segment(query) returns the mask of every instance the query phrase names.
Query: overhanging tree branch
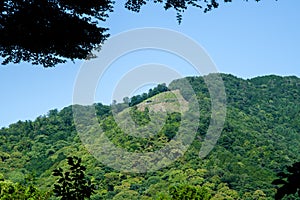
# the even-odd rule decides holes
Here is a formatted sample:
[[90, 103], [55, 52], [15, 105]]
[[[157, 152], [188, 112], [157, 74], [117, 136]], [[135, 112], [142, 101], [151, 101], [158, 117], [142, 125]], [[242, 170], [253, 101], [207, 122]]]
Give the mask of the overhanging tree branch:
[[[0, 56], [4, 58], [2, 64], [28, 62], [37, 65], [42, 65], [45, 67], [52, 67], [60, 63], [64, 63], [68, 60], [92, 58], [90, 52], [95, 48], [99, 48], [102, 43], [108, 38], [107, 28], [102, 27], [98, 24], [105, 21], [108, 16], [108, 13], [113, 11], [113, 6], [114, 2], [111, 0], [0, 0]], [[162, 4], [166, 10], [174, 8], [177, 13], [177, 19], [180, 24], [182, 18], [182, 13], [190, 6], [199, 8], [206, 12], [218, 7], [220, 2], [230, 2], [233, 0], [126, 0], [125, 8], [135, 12], [139, 12], [142, 6], [151, 1], [155, 3]], [[258, 2], [259, 0], [252, 0]]]
[[1, 3], [0, 30], [0, 54], [4, 59], [3, 64], [7, 64], [11, 62], [15, 63], [19, 63], [23, 61], [35, 64], [40, 64], [46, 67], [52, 67], [59, 63], [65, 63], [67, 58], [71, 60], [80, 59], [85, 59], [92, 49], [97, 47], [109, 36], [106, 33], [107, 29], [99, 26], [99, 21], [104, 21], [108, 17], [107, 13], [112, 11], [112, 1], [108, 0], [95, 1], [95, 0], [11, 0], [5, 0]]

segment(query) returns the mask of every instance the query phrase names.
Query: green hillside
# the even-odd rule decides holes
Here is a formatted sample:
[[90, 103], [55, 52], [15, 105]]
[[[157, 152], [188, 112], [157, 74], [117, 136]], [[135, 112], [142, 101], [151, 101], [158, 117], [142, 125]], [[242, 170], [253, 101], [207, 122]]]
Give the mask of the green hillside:
[[[127, 152], [136, 153], [156, 152], [175, 138], [182, 124], [192, 128], [197, 124], [197, 131], [193, 141], [186, 151], [175, 141], [174, 146], [178, 145], [178, 149], [170, 149], [170, 156], [179, 157], [176, 161], [158, 170], [144, 173], [121, 172], [101, 163], [89, 153], [98, 151], [92, 142], [101, 146], [101, 137], [93, 136], [97, 127], [88, 126], [90, 118], [83, 118], [83, 127], [78, 127], [91, 137], [91, 142], [84, 146], [74, 124], [72, 105], [61, 110], [50, 110], [47, 115], [38, 117], [33, 121], [20, 121], [0, 130], [0, 199], [4, 199], [4, 188], [8, 185], [19, 185], [26, 187], [34, 185], [41, 194], [32, 199], [56, 199], [52, 193], [53, 185], [57, 178], [52, 175], [53, 170], [59, 167], [65, 169], [67, 165], [66, 158], [70, 156], [80, 157], [87, 169], [86, 173], [96, 185], [96, 192], [91, 199], [183, 199], [183, 194], [191, 195], [190, 199], [210, 199], [214, 200], [231, 199], [259, 200], [274, 199], [276, 188], [271, 182], [277, 178], [276, 174], [281, 171], [287, 166], [300, 161], [300, 78], [294, 77], [281, 77], [273, 75], [244, 80], [231, 75], [221, 74], [226, 90], [227, 107], [225, 124], [221, 136], [213, 150], [204, 158], [199, 158], [199, 151], [204, 140], [210, 122], [211, 110], [210, 96], [203, 77], [191, 77], [187, 78], [193, 89], [199, 107], [200, 117], [196, 119], [188, 112], [195, 108], [187, 106], [194, 97], [189, 88], [182, 87], [184, 79], [174, 80], [167, 88], [163, 83], [147, 93], [133, 97], [129, 101], [110, 106], [94, 103], [100, 128], [114, 145]], [[82, 106], [76, 105], [82, 117], [93, 106]], [[120, 159], [116, 161], [121, 165], [129, 160]], [[129, 115], [131, 117], [133, 125], [126, 121]], [[191, 131], [187, 128], [182, 131], [186, 135]], [[285, 199], [300, 199], [294, 195]], [[164, 166], [167, 161], [162, 161], [158, 164]], [[156, 125], [157, 121], [162, 122], [161, 127]], [[123, 127], [128, 127], [130, 134], [126, 131]], [[191, 121], [186, 121], [186, 117], [190, 117]], [[155, 160], [156, 156], [147, 158]]]

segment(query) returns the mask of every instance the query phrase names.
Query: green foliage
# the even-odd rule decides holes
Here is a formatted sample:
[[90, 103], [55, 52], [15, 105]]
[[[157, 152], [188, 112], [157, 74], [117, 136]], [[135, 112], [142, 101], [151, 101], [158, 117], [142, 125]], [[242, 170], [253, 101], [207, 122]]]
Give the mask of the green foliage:
[[[276, 190], [271, 182], [276, 179], [276, 175], [287, 166], [300, 161], [300, 155], [296, 153], [300, 147], [300, 123], [299, 119], [300, 107], [300, 79], [296, 77], [267, 76], [244, 80], [231, 75], [221, 74], [226, 88], [227, 100], [227, 115], [222, 134], [214, 148], [205, 159], [199, 159], [199, 151], [205, 139], [207, 129], [211, 121], [211, 104], [209, 92], [203, 77], [188, 77], [184, 80], [180, 79], [173, 81], [168, 87], [173, 92], [159, 92], [154, 96], [131, 107], [125, 106], [125, 102], [109, 106], [101, 104], [95, 104], [99, 123], [106, 136], [117, 146], [129, 152], [154, 152], [165, 146], [177, 133], [185, 113], [178, 113], [178, 103], [174, 94], [180, 94], [184, 97], [180, 104], [187, 103], [194, 94], [198, 97], [200, 114], [199, 125], [195, 139], [184, 155], [179, 151], [170, 152], [170, 156], [178, 155], [182, 156], [169, 166], [158, 171], [141, 174], [122, 173], [110, 168], [99, 162], [86, 150], [77, 134], [73, 119], [72, 106], [59, 110], [52, 110], [46, 115], [37, 117], [34, 121], [20, 121], [0, 130], [0, 171], [3, 175], [3, 179], [26, 188], [31, 184], [40, 191], [47, 191], [52, 188], [56, 181], [55, 177], [51, 175], [54, 170], [60, 168], [64, 170], [59, 172], [65, 176], [66, 171], [71, 173], [70, 166], [64, 161], [68, 157], [73, 156], [80, 157], [86, 168], [85, 173], [97, 187], [91, 195], [91, 199], [135, 198], [140, 199], [171, 199], [170, 187], [176, 186], [179, 193], [184, 188], [188, 191], [200, 190], [204, 189], [211, 199], [218, 200], [222, 199], [267, 200], [274, 199]], [[135, 123], [136, 127], [129, 132], [120, 127], [129, 115]], [[157, 108], [167, 105], [170, 112], [165, 113]], [[298, 199], [297, 194], [286, 196], [282, 199]], [[191, 94], [190, 88], [185, 87], [186, 79], [194, 90]], [[163, 122], [158, 129], [153, 119]], [[84, 127], [87, 133], [94, 133], [90, 127]], [[117, 112], [112, 115], [113, 106], [117, 107]], [[113, 115], [120, 116], [120, 121], [116, 121]], [[190, 115], [191, 121], [196, 122], [195, 117]], [[138, 137], [140, 133], [145, 134], [145, 138]], [[83, 112], [89, 106], [81, 106]], [[117, 160], [121, 163], [125, 160]], [[284, 180], [288, 182], [287, 176]], [[131, 102], [126, 98], [127, 103]]]
[[[28, 0], [24, 1], [14, 0], [2, 0], [0, 3], [0, 38], [2, 39], [0, 45], [0, 56], [4, 58], [3, 64], [25, 62], [29, 62], [35, 65], [41, 64], [45, 67], [52, 67], [60, 63], [65, 63], [67, 59], [73, 60], [78, 59], [94, 58], [96, 56], [90, 53], [94, 49], [100, 49], [100, 44], [106, 40], [109, 34], [106, 34], [107, 28], [100, 26], [107, 18], [109, 13], [113, 11], [113, 7], [114, 1], [108, 0], [94, 1], [96, 0], [85, 0], [83, 4], [81, 1], [61, 0]], [[231, 0], [155, 0], [153, 2], [157, 4], [163, 4], [164, 9], [174, 9], [177, 13], [177, 19], [180, 24], [182, 18], [182, 14], [189, 6], [201, 9], [206, 12], [218, 7], [220, 2], [231, 2]], [[125, 8], [135, 12], [139, 12], [142, 6], [148, 3], [150, 0], [126, 0]], [[140, 101], [142, 97], [132, 98], [133, 104]]]
[[4, 180], [0, 180], [0, 200], [10, 200], [14, 199], [19, 200], [46, 200], [50, 198], [50, 193], [48, 192], [43, 192], [37, 189], [35, 186], [31, 185], [30, 185], [26, 187], [25, 186], [18, 183], [14, 183], [10, 181]]
[[111, 114], [111, 110], [110, 106], [107, 106], [100, 103], [97, 103], [96, 105], [95, 103], [95, 107], [97, 116], [101, 117], [99, 118], [102, 119], [110, 115]]
[[149, 114], [149, 109], [147, 108], [143, 111], [137, 110], [139, 109], [135, 106], [133, 106], [131, 110], [130, 108], [130, 114], [134, 122], [138, 125], [144, 125], [148, 123], [149, 123], [150, 119]]
[[188, 185], [174, 185], [176, 186], [171, 186], [169, 189], [169, 193], [171, 197], [172, 200], [208, 200], [210, 199], [210, 195], [206, 189], [194, 186]]
[[[209, 0], [211, 1], [205, 0], [157, 0], [153, 2], [156, 3], [162, 3], [164, 6], [164, 10], [173, 9], [177, 12], [177, 19], [179, 23], [182, 21], [182, 14], [190, 5], [199, 9], [203, 9], [204, 13], [211, 11], [211, 10], [219, 7], [219, 3], [222, 2], [232, 2], [232, 0], [223, 0], [225, 1], [219, 0]], [[142, 6], [148, 4], [146, 3], [150, 0], [141, 0], [137, 1], [133, 0], [127, 0], [125, 7], [132, 11], [139, 12]], [[258, 2], [261, 0], [256, 0], [254, 1]]]
[[297, 162], [292, 165], [287, 167], [287, 172], [281, 172], [276, 175], [279, 176], [279, 179], [274, 180], [272, 183], [272, 184], [277, 185], [281, 185], [281, 187], [277, 189], [277, 194], [276, 192], [275, 199], [277, 200], [284, 199], [282, 198], [286, 195], [298, 194], [298, 195], [300, 199], [300, 162]]
[[148, 93], [144, 93], [141, 95], [137, 95], [130, 98], [129, 102], [129, 106], [133, 106], [138, 104], [145, 100], [154, 96], [160, 93], [164, 92], [169, 91], [168, 87], [164, 83], [162, 84], [158, 84], [155, 88], [151, 89], [149, 89]]
[[[111, 12], [113, 2], [109, 0], [96, 1], [90, 0], [83, 3], [79, 1], [57, 0], [46, 0], [42, 1], [34, 0], [21, 1], [15, 0], [2, 0], [0, 4], [0, 35], [1, 39], [0, 48], [0, 54], [4, 59], [2, 64], [26, 62], [30, 62], [35, 65], [40, 64], [46, 67], [52, 67], [59, 63], [65, 63], [67, 58], [71, 60], [78, 59], [86, 59], [92, 50], [97, 47], [109, 36], [105, 34], [106, 28], [96, 26], [99, 22], [104, 21], [108, 17], [107, 13]], [[69, 34], [72, 32], [77, 34]]]
[[81, 163], [81, 158], [73, 157], [68, 157], [69, 170], [64, 172], [63, 168], [59, 168], [53, 171], [53, 175], [59, 177], [56, 184], [54, 184], [54, 190], [53, 190], [56, 196], [61, 197], [62, 200], [67, 200], [71, 199], [78, 200], [84, 200], [85, 198], [89, 198], [93, 194], [95, 189], [95, 185], [91, 183], [91, 180], [85, 176], [85, 173], [86, 167], [82, 166]]

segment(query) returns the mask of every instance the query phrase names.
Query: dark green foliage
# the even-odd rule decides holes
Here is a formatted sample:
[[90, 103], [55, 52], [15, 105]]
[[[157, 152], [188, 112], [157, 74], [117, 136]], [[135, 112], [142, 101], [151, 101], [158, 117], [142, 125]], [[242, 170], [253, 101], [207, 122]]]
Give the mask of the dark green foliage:
[[[4, 128], [0, 130], [0, 137], [3, 143], [0, 147], [0, 155], [5, 162], [0, 163], [0, 165], [5, 167], [1, 168], [0, 172], [5, 174], [9, 171], [14, 171], [13, 168], [19, 168], [25, 170], [21, 173], [26, 173], [26, 171], [33, 172], [38, 176], [39, 176], [56, 163], [66, 158], [62, 152], [57, 152], [61, 149], [69, 145], [73, 142], [76, 132], [73, 122], [72, 110], [71, 107], [67, 107], [59, 112], [56, 110], [49, 111], [48, 116], [39, 116], [33, 123], [32, 121], [18, 122], [9, 126], [9, 128]], [[52, 159], [50, 157], [57, 153]]]
[[30, 62], [33, 64], [40, 64], [46, 67], [51, 67], [57, 64], [66, 62], [66, 59], [85, 59], [90, 53], [92, 49], [99, 46], [109, 35], [104, 32], [108, 29], [97, 26], [99, 21], [104, 21], [107, 17], [107, 13], [112, 11], [112, 1], [108, 0], [95, 1], [95, 0], [76, 1], [68, 0], [28, 0], [24, 1], [18, 0], [2, 0], [0, 4], [0, 56], [5, 58], [2, 64], [26, 62]]
[[72, 199], [77, 200], [84, 200], [85, 198], [89, 198], [93, 194], [95, 189], [95, 185], [91, 183], [90, 179], [85, 176], [86, 167], [81, 164], [81, 158], [78, 158], [74, 156], [75, 157], [68, 157], [69, 170], [65, 171], [61, 168], [59, 168], [53, 171], [53, 175], [59, 177], [56, 184], [54, 184], [54, 190], [53, 190], [56, 196], [61, 197], [62, 200], [68, 200]]
[[[67, 58], [71, 60], [80, 59], [89, 59], [95, 57], [90, 53], [94, 48], [99, 49], [100, 45], [107, 39], [108, 35], [106, 32], [109, 28], [100, 27], [98, 22], [103, 22], [108, 17], [108, 13], [112, 12], [114, 1], [108, 0], [79, 0], [75, 1], [71, 0], [0, 0], [0, 56], [4, 58], [2, 64], [28, 62], [35, 65], [41, 64], [45, 67], [52, 67], [60, 63], [65, 63]], [[190, 6], [202, 9], [206, 12], [218, 7], [220, 2], [230, 2], [233, 0], [155, 0], [152, 2], [163, 4], [165, 10], [174, 9], [177, 13], [177, 19], [180, 24], [182, 18], [182, 13]], [[128, 9], [135, 12], [139, 12], [141, 7], [151, 0], [127, 0], [124, 6]]]
[[104, 105], [100, 103], [98, 103], [93, 106], [95, 106], [97, 117], [98, 115], [100, 119], [102, 119], [110, 115], [111, 114], [111, 110], [110, 106]]
[[10, 181], [4, 180], [0, 180], [0, 199], [3, 200], [48, 200], [50, 197], [50, 192], [43, 192], [39, 190], [34, 186], [33, 185], [25, 186], [18, 183], [14, 183]]
[[161, 84], [157, 84], [159, 85], [152, 89], [149, 89], [148, 93], [144, 93], [141, 95], [137, 95], [130, 98], [129, 102], [129, 106], [133, 106], [138, 104], [145, 100], [154, 96], [160, 93], [164, 92], [169, 91], [169, 89], [166, 85], [165, 83]]
[[[201, 9], [205, 12], [211, 11], [213, 9], [218, 8], [220, 2], [232, 2], [232, 0], [155, 0], [152, 2], [157, 3], [162, 3], [164, 6], [164, 10], [173, 9], [177, 12], [177, 19], [179, 23], [181, 22], [182, 18], [182, 13], [190, 6], [192, 6]], [[150, 1], [148, 0], [127, 0], [125, 7], [135, 12], [139, 12], [142, 6], [148, 4], [146, 3]], [[256, 0], [254, 1], [258, 2], [261, 0]]]
[[149, 114], [149, 109], [147, 108], [143, 111], [138, 110], [136, 106], [133, 106], [131, 110], [130, 109], [130, 114], [134, 122], [138, 125], [147, 125], [145, 124], [149, 123], [150, 119]]
[[[179, 193], [183, 190], [192, 191], [205, 189], [206, 193], [210, 195], [212, 200], [229, 199], [258, 200], [269, 200], [274, 199], [276, 190], [271, 182], [276, 179], [276, 174], [284, 169], [286, 165], [291, 165], [300, 160], [299, 150], [300, 146], [300, 123], [299, 119], [300, 107], [300, 79], [296, 77], [267, 76], [244, 80], [231, 75], [221, 74], [226, 88], [227, 100], [227, 113], [226, 120], [222, 133], [215, 147], [205, 159], [199, 159], [199, 151], [207, 136], [206, 132], [210, 122], [211, 108], [210, 96], [203, 77], [187, 77], [199, 101], [200, 118], [196, 137], [185, 154], [169, 166], [158, 171], [141, 174], [125, 173], [112, 169], [93, 158], [82, 144], [73, 121], [72, 107], [67, 107], [62, 110], [51, 110], [47, 115], [38, 117], [35, 121], [20, 121], [0, 130], [0, 171], [6, 180], [29, 186], [29, 181], [42, 191], [46, 191], [53, 187], [56, 178], [51, 175], [54, 170], [61, 166], [63, 175], [70, 166], [64, 161], [66, 157], [75, 156], [82, 158], [82, 162], [87, 168], [85, 172], [98, 187], [90, 199], [172, 199], [168, 189], [176, 186]], [[125, 102], [110, 106], [99, 104], [95, 104], [98, 120], [106, 136], [117, 146], [125, 151], [138, 153], [147, 152], [154, 152], [165, 146], [177, 133], [183, 118], [184, 114], [176, 112], [177, 108], [173, 101], [173, 96], [159, 91], [149, 104], [147, 98], [140, 104], [125, 108]], [[137, 128], [128, 133], [118, 126], [124, 121], [116, 122], [114, 116], [119, 114], [129, 115], [136, 124]], [[168, 88], [173, 89], [180, 89], [181, 94], [186, 94], [186, 100], [190, 99], [193, 94], [184, 87], [184, 82], [180, 79], [172, 82]], [[162, 106], [156, 101], [162, 101], [175, 107], [174, 111], [163, 114], [158, 112], [154, 115], [151, 106]], [[151, 131], [142, 128], [152, 126], [153, 115], [164, 123], [156, 133], [151, 135]], [[140, 133], [140, 129], [148, 137], [142, 138], [135, 135]], [[298, 193], [282, 199], [297, 199]], [[84, 127], [88, 133], [94, 133], [90, 127]], [[117, 112], [112, 115], [112, 109], [115, 105]], [[182, 152], [173, 151], [170, 156], [177, 154]], [[292, 174], [286, 170], [285, 174]], [[288, 181], [287, 177], [282, 180]]]
[[180, 125], [181, 120], [181, 116], [180, 113], [174, 113], [176, 112], [169, 114], [167, 118], [165, 126], [163, 128], [163, 132], [166, 137], [170, 140], [175, 136], [178, 131], [178, 129]]
[[273, 181], [272, 184], [282, 186], [278, 188], [275, 197], [276, 200], [280, 200], [281, 199], [286, 195], [298, 194], [298, 195], [300, 199], [300, 162], [297, 162], [292, 165], [287, 167], [287, 172], [281, 172], [276, 175], [280, 178]]

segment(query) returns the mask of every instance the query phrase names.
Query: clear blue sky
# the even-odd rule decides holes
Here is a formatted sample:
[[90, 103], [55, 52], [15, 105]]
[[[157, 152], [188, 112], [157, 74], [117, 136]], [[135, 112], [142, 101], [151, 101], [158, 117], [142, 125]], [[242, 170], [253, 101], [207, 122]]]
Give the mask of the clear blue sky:
[[[220, 72], [230, 73], [239, 77], [248, 78], [270, 74], [284, 75], [295, 75], [300, 77], [300, 28], [299, 24], [300, 14], [300, 1], [292, 0], [263, 0], [257, 3], [253, 0], [249, 2], [237, 1], [233, 3], [221, 4], [219, 8], [209, 13], [205, 14], [194, 8], [189, 8], [184, 14], [182, 24], [178, 25], [174, 11], [165, 11], [161, 5], [155, 5], [150, 3], [143, 8], [140, 13], [133, 13], [125, 9], [121, 1], [117, 1], [114, 11], [104, 25], [110, 28], [109, 34], [114, 35], [134, 28], [153, 27], [167, 28], [183, 33], [198, 42], [207, 52], [214, 61]], [[32, 66], [28, 64], [0, 66], [0, 88], [1, 92], [0, 107], [0, 127], [8, 125], [19, 120], [34, 119], [40, 115], [47, 114], [48, 110], [56, 108], [60, 109], [71, 104], [75, 80], [82, 62], [78, 62], [74, 64], [70, 62], [53, 68], [45, 69], [40, 66]], [[131, 65], [130, 59], [124, 60], [124, 65]], [[109, 97], [104, 97], [103, 101], [109, 104]], [[141, 58], [140, 65], [145, 61]], [[183, 65], [182, 70], [186, 70]]]

